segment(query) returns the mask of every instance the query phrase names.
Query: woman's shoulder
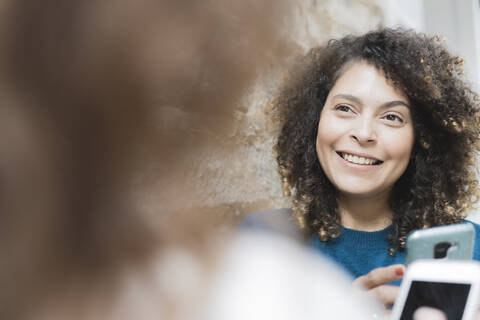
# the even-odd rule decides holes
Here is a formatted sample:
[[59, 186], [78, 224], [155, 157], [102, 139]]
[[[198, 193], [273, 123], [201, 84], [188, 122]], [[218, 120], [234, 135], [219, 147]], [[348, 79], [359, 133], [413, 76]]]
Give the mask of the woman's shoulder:
[[[223, 256], [211, 281], [211, 288], [205, 301], [206, 319], [296, 319], [300, 313], [303, 319], [335, 318], [340, 319], [369, 319], [371, 314], [378, 313], [380, 309], [370, 297], [352, 289], [351, 277], [329, 259], [319, 254], [315, 254], [300, 244], [275, 234], [252, 232], [239, 232], [233, 239]], [[282, 215], [282, 211], [271, 213], [275, 215]], [[343, 298], [331, 300], [332, 296]], [[271, 215], [263, 212], [258, 215]]]
[[473, 226], [475, 230], [475, 240], [476, 242], [480, 242], [480, 224], [476, 222], [471, 220], [465, 219], [464, 222], [473, 225]]
[[475, 230], [480, 230], [480, 224], [477, 222], [473, 220], [469, 219], [465, 219], [464, 222], [472, 224], [475, 228]]
[[469, 223], [474, 226], [475, 230], [475, 239], [474, 248], [473, 259], [475, 260], [479, 260], [480, 262], [480, 224], [470, 220], [465, 220], [466, 223]]
[[292, 215], [292, 210], [289, 208], [284, 208], [280, 209], [271, 209], [258, 211], [250, 213], [244, 216], [239, 226], [241, 229], [245, 229], [261, 231], [269, 231], [286, 235], [296, 236], [299, 232]]

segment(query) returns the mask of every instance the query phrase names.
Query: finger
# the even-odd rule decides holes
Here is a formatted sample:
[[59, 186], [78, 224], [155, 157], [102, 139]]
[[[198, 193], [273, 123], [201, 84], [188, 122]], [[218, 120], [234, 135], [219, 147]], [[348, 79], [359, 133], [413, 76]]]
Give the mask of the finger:
[[390, 285], [383, 285], [375, 288], [369, 291], [378, 300], [386, 307], [392, 307], [398, 294], [399, 288], [398, 286]]
[[392, 314], [392, 310], [388, 309], [386, 309], [384, 313], [384, 319], [390, 319], [390, 318]]
[[403, 265], [398, 264], [385, 267], [382, 267], [374, 269], [367, 274], [363, 276], [359, 277], [354, 281], [354, 285], [368, 290], [378, 286], [389, 282], [398, 280], [402, 279], [405, 270]]
[[447, 318], [445, 314], [440, 310], [433, 308], [424, 306], [417, 309], [413, 314], [413, 319], [416, 320], [447, 320]]

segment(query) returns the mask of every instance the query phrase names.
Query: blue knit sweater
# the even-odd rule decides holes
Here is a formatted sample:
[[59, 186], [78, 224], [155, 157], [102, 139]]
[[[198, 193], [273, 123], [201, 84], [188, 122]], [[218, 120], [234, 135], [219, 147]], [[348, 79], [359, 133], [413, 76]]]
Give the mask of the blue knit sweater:
[[[390, 256], [388, 253], [389, 244], [387, 240], [391, 225], [383, 230], [371, 232], [353, 230], [342, 227], [341, 234], [338, 238], [323, 242], [317, 236], [313, 236], [308, 244], [316, 251], [328, 256], [342, 266], [355, 278], [365, 274], [376, 268], [396, 264], [404, 264], [405, 260], [405, 254], [404, 250], [398, 250], [394, 256]], [[263, 211], [248, 215], [242, 220], [241, 227], [283, 232], [282, 230], [276, 230], [277, 223], [273, 228], [271, 222], [278, 220], [286, 220], [293, 225], [293, 220], [289, 217], [291, 211], [287, 209], [278, 210]], [[474, 260], [480, 260], [480, 225], [470, 222], [474, 225], [476, 233], [474, 251]]]
[[327, 242], [322, 242], [317, 236], [313, 236], [311, 240], [311, 246], [316, 250], [320, 251], [334, 260], [341, 265], [351, 273], [354, 278], [361, 276], [378, 267], [396, 264], [403, 264], [405, 261], [405, 250], [398, 250], [394, 256], [388, 255], [388, 249], [392, 246], [387, 242], [387, 237], [391, 227], [378, 231], [370, 232], [353, 230], [342, 227], [340, 236], [335, 239], [331, 239]]

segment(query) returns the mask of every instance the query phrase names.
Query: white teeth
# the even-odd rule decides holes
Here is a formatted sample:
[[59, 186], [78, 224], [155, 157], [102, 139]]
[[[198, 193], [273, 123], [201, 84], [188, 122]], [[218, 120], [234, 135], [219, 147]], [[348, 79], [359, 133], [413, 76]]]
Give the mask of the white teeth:
[[359, 164], [372, 165], [378, 161], [373, 159], [372, 159], [349, 154], [344, 153], [340, 153], [340, 154], [342, 157], [343, 158], [349, 162], [356, 163], [354, 164]]

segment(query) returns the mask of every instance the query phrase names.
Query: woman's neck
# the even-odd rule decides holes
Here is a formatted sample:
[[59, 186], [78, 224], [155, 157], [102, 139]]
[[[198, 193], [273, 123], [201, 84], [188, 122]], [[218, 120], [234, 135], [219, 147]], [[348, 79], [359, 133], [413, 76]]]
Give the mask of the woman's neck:
[[384, 229], [391, 224], [393, 213], [388, 203], [388, 199], [389, 193], [385, 193], [366, 198], [344, 195], [340, 194], [338, 198], [339, 210], [341, 222], [342, 226], [351, 229], [365, 231], [375, 231]]

